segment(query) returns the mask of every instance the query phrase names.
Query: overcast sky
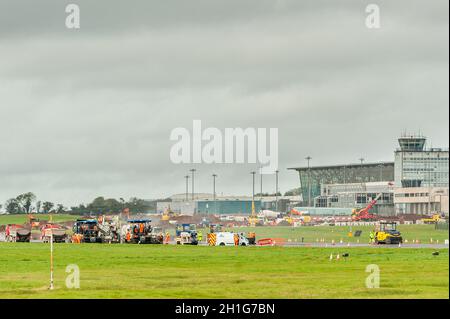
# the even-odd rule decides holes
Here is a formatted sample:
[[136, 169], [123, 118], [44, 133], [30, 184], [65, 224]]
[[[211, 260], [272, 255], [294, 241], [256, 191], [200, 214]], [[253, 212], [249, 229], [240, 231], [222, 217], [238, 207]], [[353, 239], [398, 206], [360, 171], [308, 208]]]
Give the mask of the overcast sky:
[[[430, 138], [434, 146], [448, 147], [448, 0], [418, 1], [345, 1], [249, 0], [81, 1], [40, 1], [0, 0], [0, 204], [22, 192], [32, 191], [41, 199], [69, 205], [90, 202], [95, 196], [157, 198], [184, 192], [184, 176], [192, 166], [197, 169], [196, 191], [212, 192], [212, 173], [218, 174], [217, 192], [227, 194], [251, 194], [251, 175], [254, 165], [242, 164], [188, 165], [172, 164], [168, 155], [173, 143], [169, 138], [171, 130], [176, 127], [192, 128], [192, 119], [200, 119], [205, 127], [279, 128], [279, 146], [280, 189], [284, 191], [298, 186], [298, 175], [286, 167], [305, 166], [305, 156], [312, 156], [312, 165], [352, 163], [363, 157], [369, 162], [392, 161], [397, 137], [403, 132], [422, 133]], [[79, 4], [81, 12], [81, 28], [73, 31], [65, 27], [65, 6], [69, 3]], [[381, 12], [381, 29], [367, 29], [365, 7], [370, 3], [379, 4]], [[274, 192], [275, 177], [267, 174], [264, 178], [264, 191]]]

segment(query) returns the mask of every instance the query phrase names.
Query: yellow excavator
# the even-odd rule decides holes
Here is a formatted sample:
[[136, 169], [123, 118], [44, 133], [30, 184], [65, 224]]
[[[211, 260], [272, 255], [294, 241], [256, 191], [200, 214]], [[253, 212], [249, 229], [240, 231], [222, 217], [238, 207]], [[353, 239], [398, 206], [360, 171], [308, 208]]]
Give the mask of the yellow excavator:
[[176, 216], [176, 214], [171, 210], [170, 205], [163, 211], [161, 219], [163, 221], [167, 221], [171, 219], [169, 218]]
[[429, 218], [422, 218], [421, 221], [425, 224], [434, 224], [439, 222], [441, 218], [440, 214], [434, 214]]

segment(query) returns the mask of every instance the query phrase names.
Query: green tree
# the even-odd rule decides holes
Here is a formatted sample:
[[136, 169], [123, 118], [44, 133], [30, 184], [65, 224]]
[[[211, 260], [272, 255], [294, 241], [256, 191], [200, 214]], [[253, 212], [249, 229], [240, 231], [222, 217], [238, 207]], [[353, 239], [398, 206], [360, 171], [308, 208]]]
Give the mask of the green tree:
[[56, 212], [57, 214], [61, 214], [65, 212], [65, 208], [62, 204], [58, 204], [56, 208]]
[[27, 214], [31, 213], [32, 207], [32, 202], [36, 200], [36, 196], [31, 192], [26, 192], [28, 193], [21, 194], [16, 197], [17, 202], [18, 202], [21, 207], [21, 212]]
[[48, 201], [44, 201], [46, 202], [43, 202], [42, 207], [45, 214], [47, 214], [51, 211], [54, 206], [54, 204]]
[[16, 198], [12, 198], [8, 200], [7, 200], [5, 204], [5, 209], [6, 213], [11, 214], [16, 214], [20, 213], [20, 205]]

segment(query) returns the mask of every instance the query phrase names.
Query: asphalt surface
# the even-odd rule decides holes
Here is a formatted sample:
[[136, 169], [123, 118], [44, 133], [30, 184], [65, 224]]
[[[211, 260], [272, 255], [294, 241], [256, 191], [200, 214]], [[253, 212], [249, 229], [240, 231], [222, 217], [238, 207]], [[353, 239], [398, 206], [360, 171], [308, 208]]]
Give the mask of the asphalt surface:
[[[286, 242], [280, 246], [286, 247], [310, 247], [333, 248], [345, 248], [358, 247], [387, 248], [419, 248], [442, 249], [448, 249], [450, 245], [440, 244], [403, 244], [399, 245], [395, 244], [389, 245], [376, 245], [360, 243], [337, 243], [333, 244], [329, 243], [313, 243], [291, 242]], [[31, 240], [32, 243], [37, 243], [42, 242], [41, 240]], [[198, 245], [207, 246], [207, 242], [203, 242]], [[175, 241], [170, 241], [169, 244], [174, 245], [176, 244]]]

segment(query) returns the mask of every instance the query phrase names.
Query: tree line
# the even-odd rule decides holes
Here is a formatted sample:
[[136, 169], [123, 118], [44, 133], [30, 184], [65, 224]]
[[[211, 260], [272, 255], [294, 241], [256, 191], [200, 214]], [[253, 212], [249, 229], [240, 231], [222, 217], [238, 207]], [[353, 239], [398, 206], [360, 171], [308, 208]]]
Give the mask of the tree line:
[[133, 197], [128, 200], [121, 198], [119, 200], [112, 198], [97, 197], [90, 204], [81, 204], [77, 206], [70, 207], [70, 209], [66, 208], [63, 204], [56, 204], [52, 202], [38, 200], [35, 194], [31, 192], [18, 195], [17, 197], [8, 199], [4, 206], [5, 212], [8, 214], [29, 214], [34, 213], [38, 214], [42, 213], [47, 214], [52, 213], [56, 214], [69, 213], [78, 215], [89, 214], [99, 214], [120, 213], [126, 208], [132, 213], [141, 213], [156, 210], [156, 201], [148, 201], [134, 197]]

